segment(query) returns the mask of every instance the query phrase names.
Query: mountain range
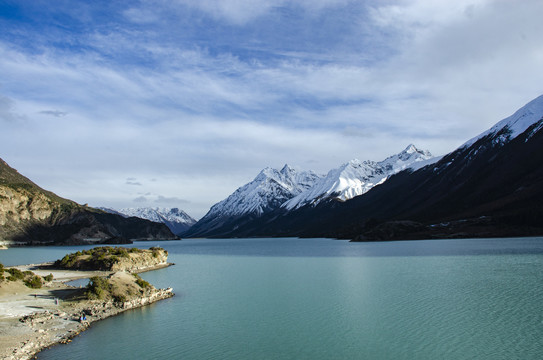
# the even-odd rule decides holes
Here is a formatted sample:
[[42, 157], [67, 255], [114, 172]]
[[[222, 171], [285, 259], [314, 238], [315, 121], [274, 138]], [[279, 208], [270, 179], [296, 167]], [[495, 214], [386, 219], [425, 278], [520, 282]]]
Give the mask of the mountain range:
[[179, 209], [126, 209], [105, 211], [78, 204], [41, 188], [0, 159], [0, 244], [19, 245], [123, 243], [135, 239], [167, 239], [176, 238], [166, 224], [188, 237], [324, 237], [350, 239], [357, 241], [445, 238], [543, 236], [543, 96], [540, 96], [488, 130], [466, 142], [457, 149], [441, 157], [436, 157], [411, 145], [401, 152], [380, 162], [352, 160], [323, 175], [295, 169], [286, 164], [281, 170], [265, 168], [254, 179], [212, 207], [202, 219], [196, 222]]
[[159, 207], [151, 208], [147, 207], [133, 208], [122, 208], [118, 210], [101, 207], [99, 209], [109, 213], [112, 213], [120, 215], [124, 217], [135, 217], [148, 220], [159, 223], [163, 223], [175, 234], [179, 234], [187, 230], [196, 223], [196, 220], [191, 217], [185, 212], [178, 208], [157, 208]]
[[44, 190], [0, 159], [0, 245], [67, 245], [117, 243], [131, 243], [131, 239], [153, 239], [164, 240], [177, 238], [165, 225], [137, 218], [125, 218], [119, 215], [111, 214], [62, 198], [51, 192]]
[[[259, 214], [225, 216], [219, 211], [221, 202], [187, 232], [186, 236], [230, 237], [267, 236], [335, 237], [361, 241], [411, 239], [543, 235], [543, 150], [543, 96], [540, 96], [494, 126], [443, 157], [431, 159], [429, 154], [408, 148], [403, 153], [421, 154], [420, 158], [411, 165], [392, 167], [391, 174], [385, 174], [371, 162], [352, 161], [331, 172], [325, 177], [317, 177], [312, 186], [286, 200], [280, 199], [283, 203]], [[230, 204], [244, 204], [244, 208], [250, 208], [248, 204], [253, 198], [244, 197], [243, 186], [231, 196]], [[359, 182], [351, 180], [354, 173], [363, 175]], [[268, 198], [266, 194], [261, 194], [261, 198]], [[324, 180], [329, 176], [335, 180]]]
[[268, 214], [280, 211], [290, 211], [307, 206], [313, 207], [322, 202], [333, 200], [346, 201], [354, 197], [365, 193], [375, 186], [384, 182], [392, 175], [400, 171], [410, 168], [417, 168], [434, 160], [430, 152], [417, 149], [414, 145], [409, 145], [405, 150], [380, 162], [354, 159], [342, 165], [336, 169], [330, 170], [326, 176], [319, 175], [311, 171], [300, 171], [286, 165], [280, 170], [266, 168], [259, 173], [254, 180], [239, 188], [232, 194], [224, 200], [214, 205], [207, 214], [183, 235], [191, 237], [228, 236], [232, 232]]

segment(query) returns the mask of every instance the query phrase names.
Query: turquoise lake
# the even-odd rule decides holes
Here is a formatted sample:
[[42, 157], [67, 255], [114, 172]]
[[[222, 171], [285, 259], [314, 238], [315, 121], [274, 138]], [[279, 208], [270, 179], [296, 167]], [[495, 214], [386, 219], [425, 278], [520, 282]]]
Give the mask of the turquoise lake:
[[[357, 243], [326, 239], [203, 239], [174, 242], [141, 242], [131, 245], [145, 248], [158, 245], [168, 250], [174, 266], [141, 275], [157, 287], [174, 287], [175, 297], [98, 322], [67, 345], [56, 346], [39, 354], [39, 359], [378, 359], [543, 359], [543, 238], [519, 238], [515, 239], [479, 239]], [[69, 252], [89, 247], [43, 247], [11, 249], [0, 252], [0, 262], [10, 265], [56, 260]]]

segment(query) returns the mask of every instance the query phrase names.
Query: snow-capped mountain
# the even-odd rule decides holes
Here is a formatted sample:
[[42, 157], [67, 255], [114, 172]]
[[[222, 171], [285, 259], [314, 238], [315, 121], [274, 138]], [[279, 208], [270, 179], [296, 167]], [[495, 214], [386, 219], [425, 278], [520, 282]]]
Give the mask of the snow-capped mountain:
[[[491, 128], [463, 144], [460, 148], [466, 148], [471, 146], [477, 142], [477, 141], [486, 137], [491, 137], [494, 144], [503, 144], [510, 141], [526, 131], [531, 126], [542, 119], [543, 115], [543, 94], [528, 103], [513, 114], [499, 122]], [[543, 126], [541, 123], [539, 126], [532, 130], [532, 134], [536, 132]]]
[[286, 164], [280, 171], [272, 168], [266, 168], [259, 173], [253, 181], [237, 189], [234, 193], [224, 200], [213, 206], [205, 217], [224, 216], [237, 216], [247, 214], [251, 214], [260, 215], [270, 210], [273, 210], [279, 207], [286, 201], [313, 186], [320, 176], [313, 172], [297, 171]]
[[357, 159], [352, 160], [336, 169], [331, 170], [325, 177], [318, 180], [314, 186], [289, 200], [282, 205], [285, 209], [290, 210], [295, 209], [310, 204], [315, 205], [326, 199], [335, 198], [344, 201], [365, 193], [375, 186], [380, 184], [387, 180], [388, 177], [401, 171], [415, 166], [419, 164], [429, 165], [432, 156], [430, 152], [417, 149], [412, 143], [404, 150], [401, 153], [391, 156], [380, 162], [368, 161], [361, 161]]
[[311, 187], [322, 177], [311, 171], [299, 171], [294, 169], [287, 164], [280, 170], [274, 169], [269, 167], [264, 169], [256, 176], [254, 180], [239, 188], [227, 198], [216, 204], [209, 211], [187, 234], [190, 236], [199, 236], [199, 230], [207, 230], [214, 228], [221, 227], [233, 220], [243, 216], [257, 217], [279, 208], [283, 203]]
[[124, 208], [117, 210], [106, 208], [99, 208], [104, 211], [121, 215], [125, 217], [136, 217], [149, 220], [155, 222], [164, 223], [174, 234], [178, 234], [187, 230], [196, 223], [196, 220], [191, 217], [182, 210], [175, 208], [155, 208]]

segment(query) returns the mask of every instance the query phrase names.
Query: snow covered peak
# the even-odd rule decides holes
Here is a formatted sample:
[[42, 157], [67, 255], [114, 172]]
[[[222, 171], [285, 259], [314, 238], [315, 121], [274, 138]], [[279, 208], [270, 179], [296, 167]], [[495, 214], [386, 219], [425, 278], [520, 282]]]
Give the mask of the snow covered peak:
[[285, 164], [283, 168], [282, 168], [280, 172], [284, 175], [293, 174], [295, 171], [295, 169], [294, 169], [287, 164]]
[[147, 219], [152, 221], [161, 222], [162, 219], [181, 221], [188, 223], [193, 222], [195, 220], [183, 211], [178, 208], [162, 208], [156, 207], [154, 208], [123, 208], [119, 210], [120, 213], [129, 216], [139, 217]]
[[491, 128], [470, 140], [461, 146], [460, 148], [465, 148], [469, 147], [475, 143], [480, 139], [490, 135], [498, 135], [499, 132], [505, 131], [493, 141], [503, 143], [510, 141], [521, 134], [534, 124], [543, 119], [543, 95], [541, 95], [518, 110], [512, 115], [499, 122]]
[[321, 179], [311, 188], [305, 191], [283, 204], [283, 207], [290, 210], [309, 204], [315, 205], [325, 199], [334, 198], [344, 201], [365, 193], [375, 186], [381, 184], [390, 176], [400, 171], [407, 169], [419, 162], [426, 161], [433, 156], [427, 151], [421, 151], [411, 144], [405, 150], [398, 154], [391, 156], [380, 162], [376, 162], [368, 160], [364, 161], [354, 159], [329, 172], [325, 177]]
[[411, 167], [414, 163], [428, 160], [428, 159], [432, 158], [432, 154], [426, 150], [422, 150], [418, 149], [414, 144], [410, 144], [407, 148], [398, 154], [393, 155], [378, 163], [383, 167], [389, 172], [396, 173]]
[[152, 221], [166, 224], [174, 234], [178, 234], [186, 230], [196, 223], [196, 220], [194, 219], [182, 210], [178, 208], [160, 208], [157, 207], [153, 208], [123, 208], [119, 210], [115, 210], [106, 208], [100, 208], [100, 209], [111, 213], [115, 213], [127, 217], [136, 217]]
[[288, 200], [314, 185], [315, 181], [321, 177], [311, 171], [298, 171], [286, 164], [280, 171], [269, 167], [265, 168], [256, 176], [254, 180], [239, 188], [227, 198], [220, 202], [214, 205], [202, 220], [209, 219], [219, 216], [223, 217], [238, 216], [249, 214], [259, 215], [277, 208], [283, 203]]
[[406, 149], [402, 151], [402, 153], [411, 154], [419, 151], [413, 144], [409, 144], [406, 148]]
[[418, 149], [415, 145], [411, 144], [410, 143], [401, 153], [397, 155], [402, 158], [407, 158], [413, 156], [411, 155], [419, 156], [416, 154], [420, 154], [424, 157], [432, 157], [431, 153], [427, 150], [422, 150]]

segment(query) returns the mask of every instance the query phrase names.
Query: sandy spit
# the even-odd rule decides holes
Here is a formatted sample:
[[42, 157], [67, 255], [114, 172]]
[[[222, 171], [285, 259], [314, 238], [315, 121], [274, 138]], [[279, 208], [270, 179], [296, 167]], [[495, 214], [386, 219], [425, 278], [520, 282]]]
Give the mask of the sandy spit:
[[[0, 359], [32, 359], [39, 351], [57, 344], [70, 342], [72, 338], [88, 328], [94, 322], [118, 314], [127, 310], [147, 305], [174, 295], [172, 289], [156, 289], [149, 294], [123, 303], [106, 302], [97, 300], [67, 301], [62, 300], [79, 289], [65, 284], [67, 281], [95, 276], [110, 276], [112, 272], [96, 271], [81, 271], [40, 269], [46, 264], [29, 264], [15, 267], [23, 271], [30, 270], [42, 277], [52, 273], [54, 277], [53, 281], [48, 283], [40, 289], [31, 289], [20, 283], [2, 282], [0, 286]], [[121, 279], [129, 274], [116, 273], [115, 276]], [[79, 321], [82, 314], [86, 315], [86, 321]], [[155, 268], [140, 271], [154, 270]]]

